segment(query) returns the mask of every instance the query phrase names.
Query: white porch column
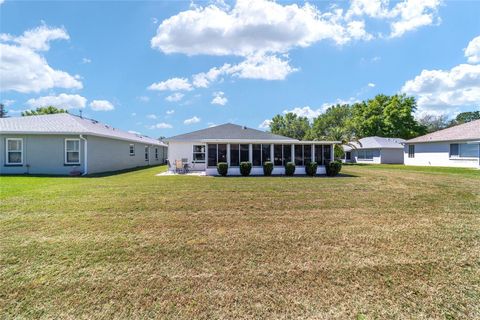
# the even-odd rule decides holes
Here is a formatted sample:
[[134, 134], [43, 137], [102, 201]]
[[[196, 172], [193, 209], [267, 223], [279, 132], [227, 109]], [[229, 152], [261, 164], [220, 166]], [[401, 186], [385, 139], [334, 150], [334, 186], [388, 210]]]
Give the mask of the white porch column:
[[253, 148], [252, 144], [249, 144], [249, 162], [252, 163], [253, 163]]
[[311, 154], [312, 160], [310, 161], [315, 162], [316, 162], [315, 150], [316, 148], [315, 149], [315, 144], [312, 144], [312, 152]]
[[227, 156], [226, 156], [228, 167], [230, 167], [230, 143], [228, 143], [227, 146], [226, 151], [227, 149]]
[[334, 161], [334, 148], [335, 144], [332, 144], [331, 147], [331, 159], [329, 160]]
[[295, 163], [295, 144], [292, 144], [291, 147], [291, 162]]
[[274, 144], [272, 144], [274, 143], [270, 144], [270, 158], [271, 158], [270, 160], [273, 164], [274, 160]]

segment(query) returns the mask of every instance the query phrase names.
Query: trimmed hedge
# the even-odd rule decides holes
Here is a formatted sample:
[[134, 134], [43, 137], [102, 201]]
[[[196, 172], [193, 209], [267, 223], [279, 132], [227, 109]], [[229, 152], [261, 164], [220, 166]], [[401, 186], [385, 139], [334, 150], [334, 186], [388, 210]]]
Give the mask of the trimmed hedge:
[[338, 174], [341, 170], [342, 166], [342, 163], [339, 161], [332, 161], [325, 166], [326, 168], [326, 175], [332, 177], [338, 175]]
[[317, 171], [317, 168], [318, 166], [316, 162], [310, 162], [306, 164], [305, 169], [307, 175], [310, 176], [315, 176]]
[[286, 162], [285, 169], [285, 175], [288, 176], [293, 176], [295, 171], [295, 163], [293, 162], [288, 162], [287, 164]]
[[266, 161], [268, 162], [264, 162], [263, 167], [263, 171], [265, 176], [271, 176], [274, 166], [272, 162]]
[[250, 174], [252, 167], [252, 163], [250, 162], [241, 162], [240, 165], [240, 172], [242, 176], [246, 176], [250, 175]]
[[218, 174], [222, 176], [226, 176], [228, 172], [228, 163], [224, 162], [219, 162], [217, 165], [217, 170]]

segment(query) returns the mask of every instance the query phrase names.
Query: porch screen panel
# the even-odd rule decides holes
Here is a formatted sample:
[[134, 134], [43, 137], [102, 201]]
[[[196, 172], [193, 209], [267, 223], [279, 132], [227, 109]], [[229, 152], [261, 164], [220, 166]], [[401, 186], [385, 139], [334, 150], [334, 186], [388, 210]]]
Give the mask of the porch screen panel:
[[324, 163], [330, 162], [331, 156], [331, 146], [329, 145], [325, 145], [324, 148]]
[[274, 145], [274, 165], [277, 166], [282, 166], [283, 164], [282, 147], [282, 145]]
[[291, 152], [292, 150], [292, 146], [290, 145], [283, 145], [283, 149], [284, 163], [285, 164], [292, 161], [292, 156]]
[[245, 162], [249, 161], [249, 145], [247, 144], [241, 144], [240, 147], [240, 162]]
[[218, 162], [227, 162], [227, 145], [225, 144], [218, 144]]
[[231, 144], [230, 147], [230, 166], [239, 166], [239, 149], [240, 151], [239, 146], [238, 144]]
[[262, 165], [262, 161], [261, 157], [262, 153], [262, 146], [259, 144], [253, 144], [252, 147], [252, 162], [253, 166], [260, 166]]
[[323, 145], [315, 145], [315, 160], [318, 166], [319, 165], [323, 165], [323, 151], [322, 149]]
[[303, 155], [304, 165], [305, 165], [309, 164], [312, 160], [312, 146], [310, 145], [304, 145]]
[[217, 164], [217, 145], [215, 144], [208, 144], [208, 166], [216, 166]]
[[268, 161], [271, 161], [271, 145], [269, 144], [263, 144], [262, 147], [262, 164]]
[[294, 148], [295, 148], [294, 152], [295, 156], [295, 165], [299, 166], [303, 166], [303, 145], [295, 145]]

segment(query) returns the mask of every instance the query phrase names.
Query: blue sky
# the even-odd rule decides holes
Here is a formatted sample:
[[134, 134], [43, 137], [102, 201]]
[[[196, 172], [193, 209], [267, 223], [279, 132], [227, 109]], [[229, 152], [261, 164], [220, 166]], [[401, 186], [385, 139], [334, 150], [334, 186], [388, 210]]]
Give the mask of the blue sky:
[[287, 110], [311, 117], [318, 115], [330, 104], [345, 101], [350, 102], [370, 98], [379, 93], [391, 94], [403, 92], [418, 98], [419, 114], [428, 113], [454, 115], [461, 111], [480, 110], [480, 1], [405, 0], [396, 2], [380, 1], [321, 2], [215, 1], [192, 2], [168, 1], [40, 1], [36, 2], [7, 0], [0, 4], [1, 32], [0, 99], [14, 117], [24, 110], [47, 104], [68, 108], [76, 115], [81, 108], [84, 115], [107, 123], [119, 128], [143, 133], [154, 137], [169, 136], [227, 122], [265, 128], [266, 120]]

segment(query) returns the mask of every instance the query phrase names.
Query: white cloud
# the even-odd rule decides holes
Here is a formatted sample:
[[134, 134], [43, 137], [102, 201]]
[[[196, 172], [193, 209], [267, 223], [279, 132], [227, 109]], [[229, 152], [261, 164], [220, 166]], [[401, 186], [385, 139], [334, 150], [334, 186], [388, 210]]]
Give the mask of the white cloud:
[[150, 100], [151, 99], [147, 96], [141, 96], [137, 97], [137, 99], [143, 102], [149, 102]]
[[478, 63], [480, 63], [480, 36], [477, 36], [477, 37], [470, 41], [464, 51], [465, 55], [468, 59], [468, 62], [473, 64]]
[[228, 101], [228, 100], [225, 96], [224, 92], [220, 91], [213, 93], [213, 98], [211, 102], [211, 104], [214, 104], [224, 106]]
[[81, 89], [83, 86], [79, 80], [79, 76], [73, 76], [61, 70], [56, 70], [49, 66], [46, 60], [38, 51], [46, 51], [50, 49], [49, 42], [55, 40], [68, 40], [69, 36], [63, 28], [50, 28], [46, 26], [41, 26], [34, 29], [25, 31], [22, 35], [17, 37], [7, 34], [0, 34], [0, 85], [1, 91], [15, 91], [23, 93], [37, 92], [47, 89], [56, 88]]
[[15, 100], [7, 99], [5, 100], [3, 100], [2, 103], [5, 107], [8, 107], [14, 104], [15, 102]]
[[173, 127], [172, 125], [164, 122], [160, 123], [158, 123], [152, 126], [147, 127], [150, 129], [169, 129]]
[[76, 108], [80, 109], [81, 108], [85, 108], [86, 103], [87, 99], [77, 94], [67, 94], [63, 93], [56, 96], [46, 96], [34, 99], [35, 98], [29, 99], [26, 103], [27, 105], [34, 108], [50, 106], [54, 106], [59, 108], [68, 109]]
[[374, 83], [368, 83], [367, 86], [372, 88], [376, 86]]
[[299, 70], [290, 66], [288, 60], [282, 60], [276, 56], [268, 55], [258, 54], [249, 56], [242, 62], [228, 69], [228, 73], [241, 78], [271, 80], [284, 80], [289, 74]]
[[157, 119], [157, 116], [154, 114], [150, 114], [146, 116], [148, 119]]
[[401, 91], [407, 94], [416, 96], [419, 107], [423, 109], [452, 109], [452, 107], [468, 106], [480, 104], [480, 65], [461, 64], [449, 70], [424, 70], [412, 80], [407, 81], [402, 88]]
[[87, 58], [83, 57], [85, 58], [82, 58], [82, 63], [84, 64], [88, 64], [92, 62], [91, 59]]
[[165, 100], [166, 100], [170, 102], [177, 102], [181, 100], [184, 96], [184, 94], [177, 92], [174, 93], [166, 97]]
[[109, 111], [114, 110], [114, 105], [110, 102], [106, 100], [93, 100], [89, 105], [93, 111]]
[[184, 124], [189, 125], [197, 123], [201, 121], [201, 119], [196, 116], [193, 117], [188, 119], [187, 118], [184, 122]]
[[172, 78], [165, 81], [154, 83], [148, 87], [149, 90], [166, 91], [177, 91], [184, 90], [188, 91], [192, 90], [192, 87], [187, 78]]
[[171, 109], [173, 110], [167, 110], [166, 113], [167, 115], [171, 115], [175, 113], [175, 110]]
[[323, 111], [322, 108], [317, 109], [313, 109], [308, 106], [306, 106], [301, 108], [299, 107], [294, 108], [290, 110], [284, 110], [283, 112], [284, 114], [289, 113], [293, 113], [297, 115], [297, 116], [306, 117], [310, 120], [315, 118], [319, 116]]
[[270, 125], [272, 121], [268, 119], [264, 120], [258, 127], [261, 129], [269, 129], [270, 127]]
[[138, 114], [136, 113], [131, 113], [131, 116], [134, 117]]

